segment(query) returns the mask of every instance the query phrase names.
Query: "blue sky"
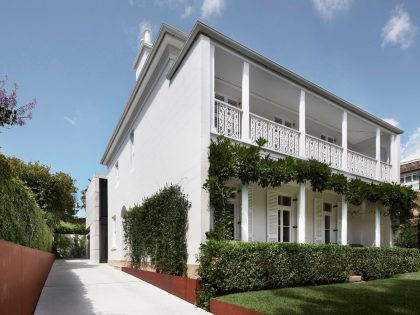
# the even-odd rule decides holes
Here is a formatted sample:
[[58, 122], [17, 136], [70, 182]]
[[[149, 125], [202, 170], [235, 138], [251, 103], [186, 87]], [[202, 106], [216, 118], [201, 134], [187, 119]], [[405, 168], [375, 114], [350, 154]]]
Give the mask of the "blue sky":
[[402, 138], [403, 156], [420, 149], [420, 1], [347, 0], [279, 1], [179, 0], [127, 0], [39, 1], [1, 0], [0, 5], [2, 16], [2, 43], [0, 51], [0, 78], [7, 74], [10, 82], [19, 84], [18, 100], [22, 105], [36, 97], [38, 104], [33, 113], [33, 119], [24, 127], [13, 127], [0, 133], [1, 152], [28, 161], [40, 161], [53, 169], [67, 172], [75, 178], [80, 189], [84, 189], [93, 173], [106, 171], [99, 161], [135, 82], [135, 74], [132, 66], [138, 47], [141, 29], [148, 25], [155, 36], [162, 21], [189, 33], [197, 18], [245, 45], [334, 93], [382, 118], [393, 119], [405, 132]]

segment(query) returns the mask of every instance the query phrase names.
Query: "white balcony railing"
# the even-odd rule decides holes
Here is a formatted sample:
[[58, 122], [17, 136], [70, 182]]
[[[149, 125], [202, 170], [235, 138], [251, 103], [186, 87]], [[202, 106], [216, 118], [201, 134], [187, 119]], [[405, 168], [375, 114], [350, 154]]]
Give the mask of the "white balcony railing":
[[221, 101], [215, 100], [215, 126], [218, 133], [232, 138], [239, 139], [241, 138], [241, 115], [242, 113], [241, 109], [237, 108], [226, 103]]
[[381, 162], [380, 165], [380, 176], [381, 180], [389, 182], [391, 181], [391, 171], [392, 167], [391, 165], [387, 163]]
[[377, 161], [372, 158], [356, 152], [348, 150], [347, 159], [347, 167], [349, 172], [358, 175], [373, 179], [376, 178], [376, 165]]
[[250, 138], [253, 144], [261, 137], [267, 141], [265, 145], [266, 148], [288, 155], [295, 156], [299, 156], [299, 132], [293, 129], [286, 127], [264, 118], [254, 114], [250, 114]]
[[334, 168], [338, 169], [342, 169], [342, 157], [343, 151], [342, 147], [336, 145], [320, 139], [313, 137], [309, 135], [306, 135], [305, 152], [306, 156], [308, 159], [312, 158], [329, 165]]

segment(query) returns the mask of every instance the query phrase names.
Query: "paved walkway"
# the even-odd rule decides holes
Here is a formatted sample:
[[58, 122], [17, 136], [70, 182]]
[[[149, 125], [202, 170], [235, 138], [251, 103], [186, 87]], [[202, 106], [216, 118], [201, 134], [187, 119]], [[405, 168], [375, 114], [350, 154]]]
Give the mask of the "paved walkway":
[[99, 314], [104, 315], [113, 314], [186, 314], [210, 314], [203, 310], [154, 286], [110, 266], [106, 264], [94, 265], [85, 260], [57, 260], [54, 264], [44, 287], [34, 315], [71, 315], [84, 315]]

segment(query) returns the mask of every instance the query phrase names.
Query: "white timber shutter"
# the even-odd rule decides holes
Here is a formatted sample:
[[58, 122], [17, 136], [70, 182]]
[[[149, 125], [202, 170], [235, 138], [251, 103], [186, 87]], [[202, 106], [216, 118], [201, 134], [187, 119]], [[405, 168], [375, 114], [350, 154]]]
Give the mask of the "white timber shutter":
[[253, 240], [253, 208], [254, 204], [253, 191], [254, 189], [252, 185], [249, 185], [248, 196], [248, 240], [251, 241]]
[[337, 228], [336, 226], [337, 232], [337, 243], [340, 244], [341, 244], [341, 238], [342, 232], [341, 234], [342, 214], [342, 202], [338, 202], [337, 211]]
[[277, 207], [278, 201], [278, 195], [276, 191], [268, 189], [267, 192], [267, 241], [270, 242], [277, 242], [278, 240], [278, 205]]
[[314, 243], [321, 244], [323, 243], [323, 199], [317, 198], [315, 198], [314, 201]]

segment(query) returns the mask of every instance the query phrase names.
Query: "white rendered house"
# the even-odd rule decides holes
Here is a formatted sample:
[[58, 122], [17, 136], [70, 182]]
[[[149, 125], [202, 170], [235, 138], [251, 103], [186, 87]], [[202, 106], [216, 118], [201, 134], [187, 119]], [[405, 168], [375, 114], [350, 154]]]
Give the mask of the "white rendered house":
[[[289, 155], [302, 159], [314, 158], [331, 165], [333, 171], [342, 173], [351, 178], [355, 177], [374, 182], [399, 180], [399, 145], [401, 130], [334, 95], [262, 56], [198, 21], [189, 35], [180, 32], [167, 25], [162, 26], [154, 43], [150, 42], [150, 32], [146, 32], [134, 65], [136, 76], [134, 87], [102, 158], [101, 163], [108, 167], [108, 257], [110, 264], [125, 260], [121, 214], [168, 183], [181, 184], [192, 205], [189, 213], [188, 248], [188, 263], [194, 266], [200, 243], [206, 240], [205, 234], [213, 225], [208, 193], [201, 188], [207, 177], [209, 143], [220, 134], [245, 144], [253, 144], [261, 136], [267, 140], [266, 149], [275, 159]], [[242, 186], [240, 182], [232, 180], [230, 184], [237, 189], [236, 197], [231, 200], [235, 219], [233, 234], [239, 240], [322, 243], [361, 244], [365, 246], [389, 246], [391, 242], [390, 221], [378, 205], [366, 203], [359, 207], [350, 205], [340, 196], [332, 192], [314, 193], [308, 185], [292, 183], [277, 189], [264, 189], [255, 185]]]

